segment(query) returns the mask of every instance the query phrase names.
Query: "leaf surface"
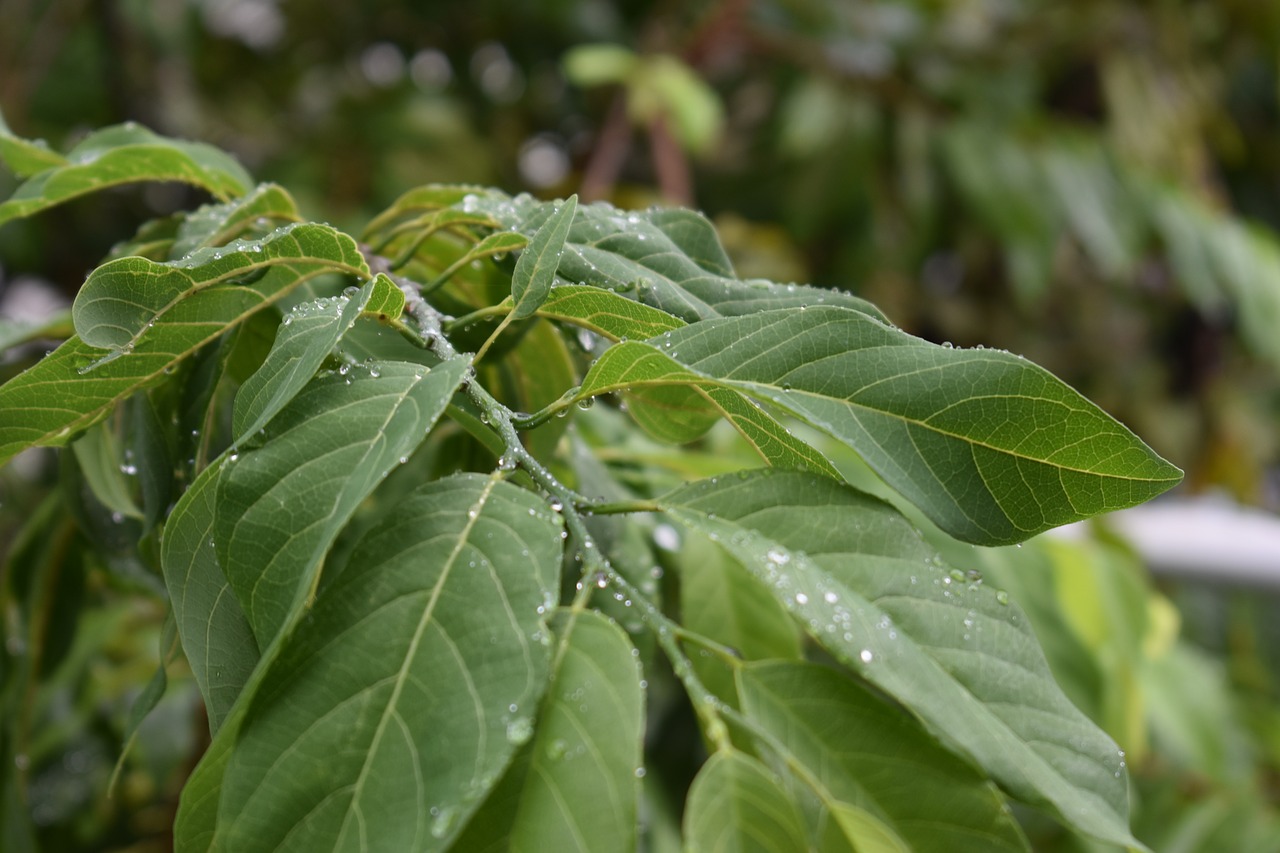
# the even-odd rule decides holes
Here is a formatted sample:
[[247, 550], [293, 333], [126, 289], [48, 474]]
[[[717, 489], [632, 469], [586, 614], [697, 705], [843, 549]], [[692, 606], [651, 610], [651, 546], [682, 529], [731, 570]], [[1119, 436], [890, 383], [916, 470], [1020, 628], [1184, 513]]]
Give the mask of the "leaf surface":
[[533, 236], [517, 262], [512, 278], [513, 317], [518, 320], [532, 315], [545, 300], [551, 289], [577, 207], [577, 195], [556, 206]]
[[886, 504], [826, 478], [769, 469], [694, 483], [658, 501], [674, 521], [715, 538], [785, 605], [829, 652], [868, 681], [907, 706], [949, 747], [974, 761], [1014, 796], [1052, 811], [1073, 827], [1110, 843], [1137, 845], [1128, 832], [1127, 791], [1121, 754], [1113, 742], [1069, 702], [1055, 683], [1023, 614], [974, 582], [962, 571], [945, 565], [903, 516]]
[[245, 193], [252, 185], [252, 179], [230, 155], [210, 145], [163, 137], [131, 122], [93, 132], [72, 149], [60, 164], [47, 157], [51, 167], [34, 173], [42, 154], [32, 142], [22, 145], [11, 136], [3, 152], [7, 158], [17, 153], [19, 162], [17, 168], [32, 176], [16, 190], [11, 198], [0, 204], [0, 225], [17, 218], [29, 216], [84, 194], [122, 184], [146, 181], [177, 181], [203, 189], [222, 200]]
[[536, 496], [494, 478], [462, 475], [427, 485], [366, 536], [340, 576], [322, 591], [309, 615], [286, 643], [248, 709], [223, 782], [218, 849], [240, 851], [342, 849], [443, 850], [494, 783], [518, 746], [533, 734], [532, 714], [546, 686], [550, 649], [539, 641], [558, 582], [561, 548], [559, 519]]
[[690, 789], [684, 821], [685, 848], [692, 853], [738, 853], [743, 850], [761, 853], [787, 853], [808, 849], [809, 841], [797, 804], [758, 760], [738, 751], [722, 751], [713, 755], [701, 768]]
[[910, 718], [850, 679], [829, 668], [810, 663], [766, 661], [739, 669], [738, 686], [744, 712], [784, 746], [787, 760], [801, 765], [820, 790], [820, 797], [832, 812], [848, 804], [877, 818], [910, 849], [961, 851], [1023, 851], [1029, 848], [998, 791], [967, 764], [941, 747]]
[[580, 396], [648, 385], [678, 384], [719, 385], [768, 401], [821, 429], [855, 449], [879, 475], [955, 537], [983, 544], [1010, 544], [1052, 527], [1143, 502], [1177, 484], [1182, 474], [1129, 431], [1042, 368], [1002, 351], [935, 346], [853, 310], [817, 307], [804, 311], [771, 311], [749, 316], [704, 321], [649, 340], [617, 344], [600, 358], [584, 380]]
[[466, 360], [454, 358], [429, 371], [420, 365], [392, 362], [357, 368], [354, 374], [335, 373], [312, 381], [268, 426], [266, 442], [260, 448], [230, 455], [219, 484], [215, 529], [219, 561], [246, 614], [261, 648], [267, 646], [303, 603], [329, 546], [359, 504], [401, 459], [412, 453], [444, 410], [468, 368]]

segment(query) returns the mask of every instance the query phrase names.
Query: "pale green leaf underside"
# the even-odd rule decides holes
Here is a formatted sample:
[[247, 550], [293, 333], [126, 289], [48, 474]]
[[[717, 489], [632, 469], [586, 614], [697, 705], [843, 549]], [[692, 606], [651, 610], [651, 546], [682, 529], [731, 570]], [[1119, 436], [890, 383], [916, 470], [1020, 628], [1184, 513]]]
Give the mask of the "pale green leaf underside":
[[737, 751], [722, 751], [713, 755], [701, 768], [690, 789], [684, 819], [685, 849], [691, 853], [791, 853], [810, 848], [802, 817], [796, 803], [758, 760]]
[[675, 521], [715, 538], [767, 587], [834, 656], [913, 711], [950, 747], [971, 758], [1016, 797], [1049, 809], [1083, 832], [1114, 843], [1129, 844], [1126, 786], [1120, 754], [1114, 743], [1067, 700], [1052, 677], [1035, 638], [1018, 609], [1000, 603], [991, 589], [969, 589], [963, 572], [957, 580], [904, 517], [888, 505], [826, 478], [768, 469], [696, 483], [673, 492], [658, 502]]
[[512, 276], [513, 319], [522, 319], [532, 315], [545, 300], [551, 289], [571, 225], [578, 206], [576, 194], [554, 208], [532, 236], [528, 245], [521, 253]]
[[353, 239], [325, 224], [307, 223], [282, 226], [259, 240], [234, 242], [224, 247], [202, 248], [175, 262], [159, 263], [136, 257], [119, 259], [100, 266], [87, 279], [76, 298], [72, 311], [77, 334], [89, 345], [120, 350], [131, 348], [151, 329], [192, 295], [219, 284], [268, 276], [274, 281], [254, 284], [259, 290], [270, 290], [275, 280], [295, 281], [324, 272], [340, 272], [366, 279], [370, 273]]
[[559, 518], [536, 496], [494, 478], [462, 475], [430, 484], [397, 507], [397, 512], [365, 536], [343, 573], [325, 589], [271, 666], [248, 710], [222, 784], [218, 849], [228, 851], [443, 850], [493, 784], [517, 747], [532, 734], [532, 717], [548, 679], [549, 661], [545, 622], [558, 585], [561, 546]]
[[[252, 179], [231, 156], [210, 145], [166, 138], [134, 124], [123, 124], [92, 133], [69, 152], [62, 163], [51, 162], [50, 167], [37, 173], [30, 171], [37, 165], [35, 145], [29, 143], [21, 147], [18, 166], [33, 175], [15, 191], [12, 197], [0, 205], [0, 226], [13, 219], [31, 215], [87, 193], [123, 184], [147, 181], [177, 181], [201, 188], [223, 200], [245, 193], [252, 185]], [[12, 142], [4, 152], [7, 157], [16, 152]]]
[[454, 359], [429, 370], [420, 365], [396, 362], [380, 363], [314, 379], [269, 425], [264, 446], [229, 457], [222, 475], [217, 498], [216, 538], [219, 562], [249, 620], [260, 647], [266, 647], [303, 602], [330, 544], [357, 507], [400, 460], [413, 452], [449, 403], [468, 366], [464, 359]]
[[616, 341], [625, 339], [640, 340], [650, 338], [685, 325], [684, 321], [662, 311], [613, 292], [593, 287], [574, 285], [558, 285], [552, 289], [547, 299], [538, 309], [538, 314], [549, 319], [566, 321]]
[[1049, 528], [1139, 503], [1177, 484], [1182, 472], [1155, 454], [1133, 434], [1042, 368], [1001, 351], [954, 349], [932, 345], [853, 310], [827, 307], [704, 321], [645, 341], [612, 346], [597, 362], [584, 380], [581, 397], [651, 384], [719, 385], [767, 401], [814, 425], [855, 449], [882, 477], [955, 537], [984, 544], [1010, 544]]
[[778, 740], [787, 753], [780, 758], [798, 763], [814, 781], [823, 804], [833, 812], [845, 803], [873, 816], [908, 849], [986, 852], [1027, 850], [1027, 844], [998, 791], [968, 765], [940, 746], [911, 719], [849, 678], [829, 668], [802, 662], [762, 662], [739, 669], [738, 688], [744, 713]]

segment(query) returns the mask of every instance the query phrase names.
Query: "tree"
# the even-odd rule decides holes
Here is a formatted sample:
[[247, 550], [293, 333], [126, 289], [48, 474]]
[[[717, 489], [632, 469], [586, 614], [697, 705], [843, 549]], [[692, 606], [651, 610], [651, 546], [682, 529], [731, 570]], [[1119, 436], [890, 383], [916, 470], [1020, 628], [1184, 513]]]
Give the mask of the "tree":
[[[19, 813], [28, 781], [32, 695], [59, 649], [48, 618], [55, 581], [97, 563], [137, 587], [159, 587], [170, 608], [161, 668], [136, 702], [134, 726], [159, 702], [179, 649], [198, 687], [212, 740], [186, 784], [174, 829], [179, 849], [625, 849], [676, 827], [692, 849], [717, 849], [754, 838], [780, 849], [1029, 849], [1010, 802], [1025, 804], [1096, 840], [1130, 846], [1124, 754], [1059, 689], [1019, 603], [970, 565], [950, 564], [929, 538], [996, 546], [1157, 496], [1182, 476], [1125, 428], [1043, 369], [1006, 351], [937, 346], [897, 329], [871, 304], [847, 293], [736, 277], [709, 221], [689, 210], [549, 202], [478, 187], [431, 185], [409, 190], [356, 236], [304, 217], [285, 188], [255, 183], [227, 154], [126, 124], [95, 132], [64, 154], [0, 128], [0, 156], [25, 182], [0, 208], [0, 224], [124, 183], [178, 180], [211, 194], [211, 203], [145, 224], [89, 275], [74, 302], [66, 342], [0, 387], [0, 462], [34, 447], [61, 447], [62, 491], [29, 518], [9, 561], [27, 595], [7, 633], [31, 640], [6, 666], [7, 731], [6, 811]], [[692, 713], [709, 756], [687, 790], [661, 745], [671, 719]], [[52, 330], [11, 325], [4, 341], [11, 349]]]

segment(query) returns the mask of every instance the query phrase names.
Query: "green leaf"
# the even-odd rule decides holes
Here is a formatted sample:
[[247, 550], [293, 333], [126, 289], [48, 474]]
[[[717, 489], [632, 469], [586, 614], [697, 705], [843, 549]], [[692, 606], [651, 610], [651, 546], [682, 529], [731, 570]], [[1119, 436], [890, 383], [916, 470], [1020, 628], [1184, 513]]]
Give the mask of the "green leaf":
[[66, 158], [51, 149], [44, 140], [30, 140], [15, 136], [0, 113], [0, 159], [14, 175], [24, 178], [30, 177], [40, 172], [66, 164]]
[[144, 516], [134, 500], [132, 483], [121, 468], [120, 461], [123, 457], [116, 432], [109, 423], [99, 423], [83, 434], [72, 446], [81, 472], [94, 495], [107, 509], [126, 517], [140, 519]]
[[236, 396], [233, 414], [233, 443], [240, 444], [264, 427], [311, 379], [344, 335], [373, 301], [386, 305], [389, 300], [388, 290], [394, 291], [403, 303], [403, 293], [383, 275], [361, 287], [353, 296], [325, 297], [297, 305], [285, 315], [273, 346], [262, 366], [242, 385]]
[[[695, 211], [654, 209], [643, 212], [623, 211], [603, 203], [580, 206], [560, 261], [557, 276], [571, 284], [587, 285], [620, 293], [689, 322], [719, 316], [735, 316], [770, 309], [793, 308], [822, 304], [843, 306], [882, 319], [880, 311], [864, 300], [842, 292], [800, 285], [737, 279], [711, 223]], [[466, 209], [487, 211], [505, 227], [529, 233], [540, 223], [540, 203], [524, 195], [513, 199], [494, 191], [473, 193], [459, 203]]]
[[646, 385], [685, 384], [723, 386], [774, 404], [848, 444], [884, 479], [953, 536], [982, 544], [1009, 544], [1055, 526], [1140, 503], [1177, 484], [1182, 472], [1153, 452], [1132, 433], [1042, 368], [1003, 351], [935, 346], [853, 310], [817, 306], [807, 311], [769, 311], [750, 316], [702, 321], [648, 341], [616, 344], [599, 359], [583, 382], [580, 397]]
[[180, 226], [170, 251], [173, 258], [182, 258], [201, 247], [222, 245], [248, 231], [266, 232], [280, 223], [294, 222], [300, 219], [300, 214], [291, 195], [281, 187], [271, 182], [257, 186], [240, 198], [219, 204], [205, 205], [187, 215]]
[[177, 503], [167, 522], [161, 548], [161, 561], [165, 582], [183, 651], [203, 697], [211, 733], [217, 734], [259, 659], [259, 649], [249, 624], [219, 564], [214, 544], [215, 501], [223, 465], [216, 463], [205, 469]]
[[[252, 179], [231, 156], [210, 145], [162, 137], [131, 122], [92, 133], [66, 155], [65, 162], [39, 172], [17, 188], [12, 197], [0, 205], [0, 225], [17, 218], [26, 217], [82, 195], [122, 184], [146, 181], [177, 181], [203, 189], [222, 201], [244, 193], [252, 186]], [[25, 172], [34, 166], [35, 151], [28, 146], [23, 148], [20, 159]], [[12, 142], [5, 152], [6, 156], [12, 151]]]
[[539, 641], [556, 590], [562, 549], [559, 520], [538, 497], [494, 478], [462, 475], [425, 486], [365, 537], [342, 573], [322, 593], [272, 665], [249, 706], [223, 780], [218, 849], [239, 851], [341, 849], [444, 850], [494, 783], [517, 747], [533, 735], [532, 713], [547, 685], [550, 649]]
[[256, 241], [236, 241], [226, 247], [203, 248], [180, 260], [161, 264], [141, 258], [122, 258], [94, 269], [77, 296], [72, 309], [76, 332], [86, 344], [125, 352], [136, 345], [142, 336], [194, 294], [219, 284], [270, 274], [272, 281], [257, 284], [260, 290], [269, 291], [277, 280], [295, 281], [324, 272], [339, 272], [366, 278], [370, 272], [353, 239], [326, 225], [310, 223], [286, 225]]
[[555, 677], [539, 713], [536, 737], [532, 745], [529, 766], [505, 849], [512, 851], [626, 851], [635, 849], [640, 782], [636, 772], [641, 763], [644, 705], [640, 672], [627, 635], [614, 623], [595, 611], [563, 615], [555, 623], [560, 649]]
[[[199, 289], [168, 307], [151, 328], [145, 328], [130, 352], [122, 348], [104, 356], [103, 351], [74, 336], [41, 361], [0, 388], [0, 465], [17, 452], [32, 446], [61, 446], [106, 415], [115, 405], [137, 391], [163, 380], [180, 362], [207, 343], [249, 319], [313, 277], [335, 269], [363, 263], [353, 241], [324, 225], [299, 226], [295, 239], [313, 251], [338, 246], [341, 254], [321, 262], [300, 261], [299, 270], [287, 264], [272, 267], [251, 285], [230, 283]], [[131, 271], [116, 286], [104, 284], [86, 322], [92, 324], [99, 320], [109, 325], [119, 299], [146, 289], [148, 276], [164, 277], [180, 273], [183, 267], [135, 259], [118, 260], [117, 272]], [[94, 327], [98, 336], [120, 341], [133, 332]], [[212, 258], [210, 263], [221, 270], [222, 260], [211, 257], [217, 250], [204, 250], [179, 264], [198, 263], [200, 257]], [[150, 309], [134, 309], [123, 312], [133, 324]], [[154, 302], [154, 297], [143, 294], [143, 303]], [[141, 272], [143, 279], [133, 278], [133, 272]]]
[[593, 287], [570, 285], [554, 286], [547, 299], [538, 309], [538, 314], [549, 319], [565, 321], [616, 341], [626, 339], [647, 339], [685, 325], [679, 318], [612, 292]]
[[527, 248], [523, 250], [516, 264], [512, 279], [513, 317], [518, 320], [532, 315], [545, 300], [550, 292], [565, 244], [577, 207], [577, 196], [573, 195], [554, 209], [533, 235]]
[[690, 788], [684, 820], [685, 848], [692, 853], [737, 853], [741, 851], [759, 851], [763, 853], [787, 853], [809, 849], [808, 837], [797, 804], [763, 764], [755, 759], [737, 751], [723, 751], [715, 754], [704, 764]]
[[1054, 681], [1024, 616], [990, 590], [974, 584], [962, 570], [946, 566], [904, 517], [885, 503], [823, 477], [769, 469], [695, 483], [673, 492], [658, 502], [674, 521], [715, 538], [790, 611], [829, 652], [868, 681], [907, 706], [950, 748], [974, 761], [1014, 796], [1059, 815], [1067, 824], [1106, 842], [1137, 845], [1128, 832], [1126, 783], [1121, 754], [1113, 742], [1068, 701]]
[[800, 662], [759, 662], [739, 669], [738, 688], [744, 712], [758, 725], [771, 734], [786, 751], [781, 758], [805, 768], [803, 777], [817, 787], [821, 801], [833, 812], [848, 804], [874, 817], [909, 850], [986, 851], [1022, 851], [1029, 847], [996, 788], [959, 758], [945, 750], [911, 718], [854, 681], [826, 667]]
[[302, 605], [315, 580], [326, 550], [360, 503], [399, 461], [413, 452], [444, 410], [470, 365], [463, 359], [453, 359], [429, 371], [420, 365], [392, 362], [374, 364], [314, 379], [268, 426], [266, 442], [260, 448], [229, 456], [219, 484], [215, 529], [219, 562], [246, 614], [260, 646], [265, 648]]

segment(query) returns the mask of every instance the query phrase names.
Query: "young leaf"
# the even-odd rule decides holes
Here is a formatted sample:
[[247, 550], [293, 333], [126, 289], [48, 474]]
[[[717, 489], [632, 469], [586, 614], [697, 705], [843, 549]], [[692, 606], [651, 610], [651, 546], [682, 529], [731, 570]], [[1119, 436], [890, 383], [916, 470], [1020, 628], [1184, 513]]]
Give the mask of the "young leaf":
[[166, 523], [160, 556], [165, 582], [182, 647], [205, 703], [211, 734], [216, 734], [239, 696], [259, 658], [259, 649], [247, 620], [219, 564], [214, 545], [215, 500], [223, 465], [216, 463], [205, 469], [181, 498]]
[[[65, 162], [39, 172], [17, 188], [12, 197], [0, 205], [0, 226], [13, 219], [31, 215], [82, 195], [122, 184], [146, 181], [178, 181], [206, 190], [222, 201], [244, 193], [252, 186], [252, 179], [230, 155], [210, 145], [162, 137], [131, 122], [92, 133], [65, 155]], [[20, 161], [25, 171], [36, 165], [31, 147], [24, 147]], [[5, 153], [15, 150], [10, 146]]]
[[531, 316], [546, 299], [550, 292], [570, 228], [577, 209], [577, 196], [573, 195], [554, 209], [537, 231], [519, 257], [512, 278], [513, 317], [518, 320]]
[[205, 248], [177, 261], [160, 264], [140, 258], [122, 258], [97, 268], [86, 281], [73, 304], [73, 319], [78, 335], [86, 343], [96, 347], [127, 350], [186, 299], [203, 290], [225, 282], [240, 281], [267, 274], [274, 279], [258, 289], [269, 291], [275, 280], [295, 281], [322, 272], [338, 272], [368, 278], [369, 270], [353, 239], [326, 225], [309, 223], [286, 225], [257, 241], [237, 241], [227, 246]]
[[264, 427], [311, 379], [342, 337], [354, 324], [375, 296], [380, 304], [387, 302], [387, 289], [394, 291], [403, 303], [403, 294], [383, 275], [361, 287], [353, 296], [327, 297], [297, 305], [285, 316], [272, 348], [263, 364], [241, 387], [236, 396], [233, 412], [233, 444], [240, 444]]
[[735, 750], [715, 753], [701, 768], [690, 789], [684, 821], [686, 850], [690, 853], [715, 853], [752, 850], [780, 853], [810, 849], [809, 840], [798, 806], [788, 792], [780, 786], [769, 770], [756, 759]]
[[914, 720], [852, 680], [828, 668], [804, 662], [758, 662], [738, 671], [738, 689], [744, 713], [775, 737], [786, 753], [779, 758], [799, 764], [817, 787], [820, 800], [832, 811], [849, 804], [873, 815], [911, 850], [986, 851], [1027, 851], [1027, 843], [997, 790], [970, 766], [941, 747]]
[[427, 485], [364, 538], [343, 572], [322, 593], [272, 665], [248, 709], [223, 779], [218, 849], [240, 851], [343, 849], [443, 851], [494, 783], [516, 749], [533, 735], [533, 713], [549, 679], [550, 649], [540, 641], [556, 590], [562, 550], [559, 519], [535, 495], [493, 478], [463, 475]]
[[613, 292], [593, 287], [570, 285], [560, 285], [552, 288], [548, 297], [539, 308], [537, 314], [551, 319], [565, 321], [616, 341], [623, 339], [647, 339], [685, 325], [684, 321], [662, 311], [632, 300]]
[[680, 488], [658, 501], [673, 520], [715, 538], [807, 626], [814, 639], [861, 676], [907, 706], [948, 746], [973, 760], [1014, 796], [1052, 811], [1078, 830], [1118, 845], [1136, 844], [1128, 830], [1126, 785], [1120, 751], [1108, 737], [1069, 703], [1054, 681], [1036, 641], [1020, 612], [980, 586], [970, 590], [966, 573], [946, 566], [904, 517], [888, 505], [825, 477], [767, 469], [734, 477], [719, 477]]
[[584, 379], [580, 397], [652, 384], [717, 384], [765, 400], [813, 424], [856, 450], [881, 477], [955, 537], [981, 544], [1011, 544], [1049, 528], [1139, 503], [1174, 486], [1182, 473], [1153, 452], [1132, 433], [1042, 368], [1003, 351], [955, 349], [933, 345], [853, 310], [817, 306], [807, 311], [770, 311], [748, 316], [711, 320], [680, 328], [644, 343], [626, 342], [608, 349]]
[[219, 483], [215, 529], [219, 561], [248, 618], [260, 647], [266, 647], [304, 602], [327, 549], [359, 504], [401, 459], [413, 452], [444, 410], [467, 370], [467, 361], [455, 358], [432, 369], [405, 363], [374, 363], [345, 376], [338, 372], [312, 381], [269, 425], [264, 446], [229, 456]]

